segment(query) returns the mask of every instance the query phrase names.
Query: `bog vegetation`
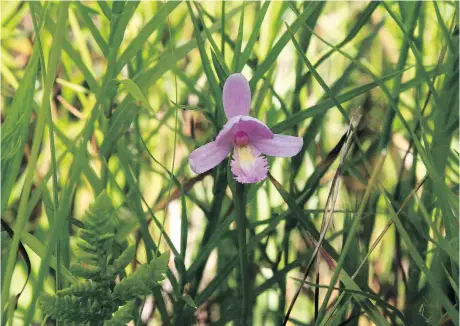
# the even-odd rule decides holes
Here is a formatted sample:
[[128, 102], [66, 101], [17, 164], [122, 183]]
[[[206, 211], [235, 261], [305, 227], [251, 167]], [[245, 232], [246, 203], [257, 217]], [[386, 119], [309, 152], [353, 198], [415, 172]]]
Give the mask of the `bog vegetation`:
[[[459, 134], [458, 1], [428, 2], [292, 2], [183, 2], [177, 1], [1, 2], [1, 252], [1, 303], [2, 325], [42, 324], [135, 325], [459, 325], [459, 204], [458, 200]], [[267, 156], [265, 175], [253, 179], [234, 176], [231, 154], [215, 167], [201, 170], [190, 166], [189, 154], [214, 140], [227, 121], [223, 87], [228, 77], [239, 72], [250, 82], [250, 116], [264, 122], [274, 134], [300, 137], [303, 145], [287, 155]], [[250, 125], [234, 144], [245, 146], [252, 141]]]

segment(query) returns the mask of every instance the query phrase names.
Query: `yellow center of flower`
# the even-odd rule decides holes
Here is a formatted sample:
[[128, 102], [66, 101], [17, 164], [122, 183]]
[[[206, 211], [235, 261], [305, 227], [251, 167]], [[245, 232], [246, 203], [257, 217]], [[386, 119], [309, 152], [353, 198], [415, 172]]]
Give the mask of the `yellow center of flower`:
[[247, 171], [254, 167], [256, 162], [257, 157], [255, 156], [254, 155], [251, 149], [248, 145], [244, 146], [235, 146], [235, 148], [234, 149], [238, 157], [240, 166], [243, 170]]

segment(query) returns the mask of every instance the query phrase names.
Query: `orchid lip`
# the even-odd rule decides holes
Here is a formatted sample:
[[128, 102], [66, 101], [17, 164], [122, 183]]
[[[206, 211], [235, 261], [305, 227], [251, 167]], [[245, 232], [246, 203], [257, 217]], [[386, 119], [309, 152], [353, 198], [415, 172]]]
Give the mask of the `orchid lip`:
[[248, 145], [249, 141], [249, 137], [247, 133], [244, 131], [237, 131], [235, 135], [235, 141], [234, 141], [237, 146], [244, 146]]

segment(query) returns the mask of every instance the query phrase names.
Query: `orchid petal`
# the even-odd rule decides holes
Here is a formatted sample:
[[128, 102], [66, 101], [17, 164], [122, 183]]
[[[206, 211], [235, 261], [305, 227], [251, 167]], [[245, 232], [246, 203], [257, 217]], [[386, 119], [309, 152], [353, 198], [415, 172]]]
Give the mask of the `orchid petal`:
[[256, 149], [262, 153], [270, 156], [281, 157], [291, 157], [297, 155], [300, 151], [303, 145], [303, 139], [299, 137], [290, 136], [286, 135], [275, 134], [272, 139], [260, 139], [251, 141], [251, 145], [253, 145]]
[[230, 119], [235, 116], [240, 115], [248, 115], [250, 110], [251, 94], [249, 83], [243, 75], [239, 73], [236, 73], [229, 76], [226, 81], [223, 88], [223, 104], [226, 116]]
[[198, 148], [193, 151], [189, 156], [189, 161], [191, 168], [195, 173], [199, 174], [207, 171], [213, 168], [223, 161], [229, 153], [232, 147], [223, 145], [221, 146], [217, 144], [217, 141], [213, 141]]
[[257, 149], [250, 145], [246, 145], [248, 146], [235, 147], [234, 150], [233, 158], [231, 162], [231, 169], [235, 179], [241, 183], [255, 183], [261, 181], [265, 179], [268, 173], [268, 163], [266, 159]]
[[235, 135], [238, 131], [244, 131], [249, 137], [249, 141], [261, 139], [269, 139], [273, 138], [273, 133], [264, 123], [257, 119], [249, 116], [239, 116], [231, 117], [217, 136], [216, 141], [219, 145], [228, 145], [233, 143]]

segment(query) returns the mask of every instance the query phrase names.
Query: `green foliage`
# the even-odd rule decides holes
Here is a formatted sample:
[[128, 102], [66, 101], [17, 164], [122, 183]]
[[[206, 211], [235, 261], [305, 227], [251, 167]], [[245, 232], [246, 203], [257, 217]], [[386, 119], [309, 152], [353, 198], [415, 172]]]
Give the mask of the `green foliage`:
[[140, 266], [136, 271], [120, 281], [115, 287], [113, 293], [114, 297], [120, 300], [125, 301], [132, 299], [138, 296], [146, 295], [152, 292], [154, 287], [158, 286], [158, 283], [164, 279], [164, 275], [168, 269], [169, 252], [166, 252], [161, 255], [151, 260], [150, 263]]
[[80, 262], [72, 264], [70, 271], [83, 280], [66, 288], [57, 291], [55, 296], [45, 293], [40, 296], [40, 307], [48, 316], [59, 321], [82, 323], [89, 323], [93, 325], [118, 325], [125, 324], [133, 318], [131, 312], [133, 308], [132, 300], [139, 296], [148, 295], [159, 285], [168, 269], [169, 252], [165, 252], [161, 256], [154, 258], [147, 264], [142, 265], [131, 274], [121, 279], [119, 283], [115, 284], [115, 276], [122, 275], [123, 269], [135, 258], [135, 245], [127, 246], [118, 257], [113, 257], [114, 236], [118, 223], [117, 213], [106, 193], [102, 192], [87, 211], [77, 241], [77, 246], [81, 249], [75, 253]]
[[113, 315], [111, 319], [104, 322], [104, 326], [124, 326], [130, 322], [134, 317], [133, 315], [134, 305], [134, 301], [131, 301], [126, 304], [118, 309]]
[[[188, 325], [200, 324], [303, 325], [459, 325], [459, 201], [459, 84], [458, 1], [360, 1], [356, 2], [294, 1], [101, 1], [1, 1], [1, 207], [2, 231], [2, 325], [69, 324], [125, 325], [129, 323]], [[193, 150], [215, 139], [226, 119], [222, 103], [222, 88], [228, 75], [240, 71], [250, 82], [252, 94], [250, 115], [266, 123], [274, 133], [303, 137], [302, 151], [291, 159], [268, 158], [271, 178], [243, 188], [234, 181], [228, 158], [212, 170], [196, 175], [190, 169], [188, 157]], [[346, 133], [350, 120], [361, 122]], [[175, 264], [168, 270], [169, 251]]]
[[146, 97], [142, 92], [142, 91], [137, 84], [133, 81], [129, 79], [125, 79], [125, 80], [118, 81], [128, 93], [136, 100], [139, 105], [147, 108], [148, 109], [153, 111]]

